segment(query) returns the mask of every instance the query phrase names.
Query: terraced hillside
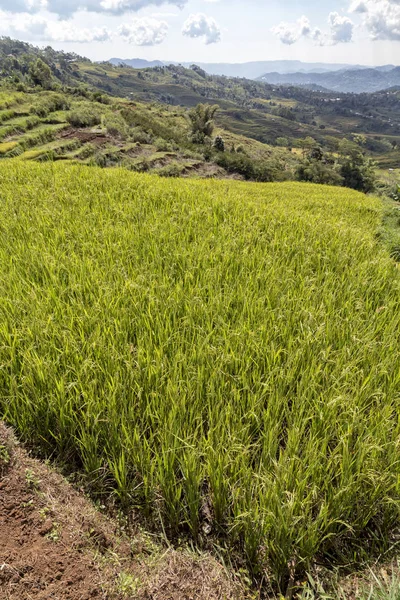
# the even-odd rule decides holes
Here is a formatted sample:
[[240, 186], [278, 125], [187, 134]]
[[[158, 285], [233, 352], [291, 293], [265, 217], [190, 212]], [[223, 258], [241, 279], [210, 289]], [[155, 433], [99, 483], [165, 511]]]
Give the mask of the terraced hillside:
[[191, 538], [198, 546], [213, 547], [257, 580], [289, 594], [314, 564], [357, 566], [361, 559], [386, 552], [395, 538], [400, 512], [399, 418], [400, 358], [399, 270], [376, 236], [382, 217], [382, 204], [378, 199], [344, 189], [295, 183], [267, 184], [221, 181], [163, 180], [152, 175], [66, 164], [36, 164], [26, 161], [0, 160], [0, 364], [0, 416], [15, 427], [21, 438], [85, 476], [93, 494], [112, 495], [122, 508], [140, 513], [144, 522], [173, 541]]
[[[189, 124], [186, 110], [155, 104], [146, 104], [113, 98], [103, 94], [80, 90], [65, 92], [42, 91], [16, 92], [9, 88], [0, 92], [0, 158], [15, 158], [19, 160], [56, 161], [65, 160], [100, 166], [122, 166], [131, 170], [143, 171], [152, 170], [161, 175], [171, 176], [230, 177], [235, 176], [235, 171], [223, 168], [205, 154], [205, 147], [191, 143], [189, 137]], [[222, 129], [216, 128], [215, 135], [223, 136], [227, 149], [238, 148], [248, 161], [264, 164], [266, 177], [285, 179], [293, 178], [298, 157], [284, 148], [273, 148], [269, 146]]]
[[399, 168], [400, 126], [400, 92], [396, 89], [370, 94], [345, 94], [313, 91], [287, 86], [273, 86], [260, 82], [243, 79], [211, 76], [198, 67], [186, 68], [179, 66], [157, 67], [153, 69], [134, 69], [123, 65], [119, 66], [108, 63], [97, 64], [75, 54], [58, 52], [49, 47], [42, 49], [8, 38], [0, 38], [0, 81], [15, 82], [29, 88], [32, 84], [31, 72], [37, 58], [48, 64], [51, 80], [45, 84], [74, 88], [85, 86], [92, 91], [99, 90], [116, 97], [147, 103], [155, 102], [171, 106], [177, 111], [180, 106], [191, 108], [201, 102], [216, 103], [221, 107], [216, 118], [217, 125], [226, 131], [262, 142], [267, 145], [300, 148], [305, 138], [311, 137], [326, 152], [338, 152], [341, 140], [353, 141], [355, 136], [364, 136], [362, 151], [376, 160], [382, 168]]

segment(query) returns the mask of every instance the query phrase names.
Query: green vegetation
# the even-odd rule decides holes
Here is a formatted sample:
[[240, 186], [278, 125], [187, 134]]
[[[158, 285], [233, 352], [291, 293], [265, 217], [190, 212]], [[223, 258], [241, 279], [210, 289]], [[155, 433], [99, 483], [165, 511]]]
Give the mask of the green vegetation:
[[94, 493], [115, 495], [122, 505], [140, 510], [147, 522], [164, 530], [171, 539], [189, 534], [199, 546], [214, 543], [236, 561], [245, 561], [253, 577], [267, 578], [283, 592], [317, 560], [346, 565], [384, 550], [391, 532], [398, 524], [400, 467], [398, 459], [399, 341], [399, 270], [375, 236], [383, 213], [380, 200], [353, 191], [298, 183], [268, 184], [164, 180], [153, 176], [63, 164], [37, 164], [4, 160], [0, 162], [1, 209], [0, 276], [0, 415], [15, 426], [21, 437], [86, 474]]
[[196, 107], [191, 109], [188, 113], [188, 117], [191, 125], [192, 141], [199, 144], [205, 143], [206, 139], [210, 139], [214, 129], [214, 117], [219, 107], [217, 105], [213, 106], [205, 104], [198, 104]]
[[[190, 537], [199, 546], [219, 548], [241, 570], [245, 564], [253, 578], [291, 596], [293, 586], [317, 561], [350, 567], [388, 550], [390, 535], [398, 524], [400, 467], [398, 463], [399, 317], [398, 310], [400, 243], [399, 197], [400, 93], [337, 95], [208, 75], [199, 68], [168, 67], [140, 70], [92, 62], [77, 56], [0, 37], [0, 185], [2, 192], [0, 247], [0, 416], [16, 427], [21, 437], [83, 474], [93, 494], [113, 495], [122, 508], [139, 510], [147, 524], [174, 540]], [[149, 171], [166, 178], [195, 177], [285, 183], [264, 185], [235, 182], [168, 181], [135, 173]], [[347, 190], [310, 185], [316, 182], [384, 195], [384, 202]], [[397, 593], [397, 580], [374, 588], [378, 598]], [[330, 597], [315, 584], [303, 597]], [[0, 445], [0, 470], [7, 462], [7, 451]], [[103, 172], [96, 167], [125, 167]]]
[[[230, 172], [248, 179], [266, 180], [259, 174], [268, 171], [270, 180], [294, 178], [297, 158], [285, 149], [276, 149], [252, 140], [247, 140], [219, 129], [213, 145], [210, 136], [214, 129], [212, 118], [217, 108], [201, 104], [193, 113], [163, 105], [135, 103], [126, 100], [109, 98], [96, 92], [85, 92], [83, 96], [75, 90], [63, 91], [41, 91], [36, 88], [16, 96], [11, 96], [8, 88], [0, 91], [0, 103], [8, 107], [0, 111], [0, 158], [16, 158], [22, 160], [66, 160], [101, 166], [122, 166], [130, 170], [143, 171], [152, 170], [164, 176], [230, 177]], [[224, 139], [229, 139], [230, 149], [227, 153], [225, 166], [219, 155], [224, 148]], [[237, 150], [243, 145], [239, 158], [235, 161]], [[192, 120], [194, 114], [200, 114], [200, 121]]]
[[[123, 152], [117, 153], [107, 148], [91, 153], [91, 161], [102, 166], [121, 165], [140, 170], [150, 169], [188, 176], [217, 177], [236, 176], [260, 181], [289, 179], [348, 186], [368, 193], [375, 185], [375, 178], [370, 176], [374, 160], [381, 170], [399, 168], [400, 122], [400, 92], [395, 90], [359, 95], [318, 92], [284, 86], [271, 86], [262, 82], [208, 75], [196, 66], [189, 69], [174, 65], [140, 70], [105, 63], [97, 64], [75, 54], [55, 51], [49, 47], [42, 49], [7, 38], [0, 38], [0, 77], [9, 87], [11, 106], [21, 101], [18, 92], [45, 89], [64, 92], [71, 103], [71, 94], [84, 103], [79, 109], [72, 110], [69, 116], [74, 127], [92, 127], [101, 123], [114, 148], [124, 139], [153, 147], [145, 149], [141, 159], [136, 155], [133, 161]], [[148, 166], [146, 155], [153, 154], [155, 139], [176, 145], [170, 151], [180, 151], [179, 156], [166, 159], [168, 164]], [[110, 104], [133, 101], [142, 108], [152, 102], [157, 110], [137, 110], [133, 120], [128, 116], [128, 126], [136, 130], [128, 131], [124, 114]], [[214, 128], [225, 145], [202, 148], [204, 141], [207, 145]], [[245, 139], [256, 140], [264, 145], [263, 157], [259, 161], [255, 144], [243, 143]], [[310, 158], [311, 148], [320, 148], [323, 159]], [[238, 147], [246, 148], [243, 161], [235, 156]], [[236, 137], [232, 144], [227, 144], [227, 132]], [[173, 112], [182, 115], [178, 123], [172, 118]], [[192, 152], [191, 160], [185, 160], [183, 152]], [[10, 109], [10, 102], [0, 102], [0, 106]], [[224, 159], [217, 154], [223, 150], [229, 155]], [[82, 159], [75, 154], [63, 158]], [[113, 101], [107, 94], [120, 98]], [[0, 120], [12, 118], [0, 115]], [[201, 110], [211, 113], [202, 115]]]
[[314, 576], [308, 575], [309, 581], [298, 597], [302, 600], [347, 600], [351, 597], [355, 600], [398, 600], [400, 596], [400, 574], [398, 561], [392, 560], [383, 564], [370, 567], [355, 574], [349, 574], [346, 576], [341, 576], [335, 571], [329, 573], [323, 569], [321, 578], [321, 572]]
[[86, 127], [90, 127], [101, 124], [101, 112], [98, 107], [94, 107], [92, 103], [86, 102], [84, 103], [80, 103], [76, 106], [74, 110], [70, 111], [67, 117], [68, 122], [73, 126], [79, 128]]
[[39, 91], [34, 89], [10, 100], [9, 90], [0, 91], [0, 99], [7, 108], [0, 112], [0, 157], [27, 160], [72, 160], [100, 166], [123, 166], [129, 169], [141, 171], [153, 170], [164, 176], [240, 177], [247, 180], [264, 181], [300, 180], [316, 183], [348, 186], [367, 193], [375, 188], [375, 177], [372, 163], [363, 153], [357, 140], [344, 142], [334, 148], [340, 152], [324, 151], [311, 136], [297, 141], [303, 150], [298, 155], [289, 148], [269, 146], [215, 127], [214, 121], [218, 107], [202, 104], [188, 111], [156, 104], [148, 105], [120, 99], [112, 99], [94, 92], [85, 92], [84, 97], [75, 90], [65, 91]]

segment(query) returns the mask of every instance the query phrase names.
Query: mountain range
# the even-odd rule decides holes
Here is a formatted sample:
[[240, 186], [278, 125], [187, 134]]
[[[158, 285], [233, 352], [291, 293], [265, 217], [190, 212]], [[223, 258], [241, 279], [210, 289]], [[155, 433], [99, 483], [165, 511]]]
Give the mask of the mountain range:
[[267, 83], [277, 85], [283, 85], [304, 86], [312, 89], [316, 86], [332, 91], [351, 93], [370, 93], [392, 88], [400, 87], [400, 67], [388, 67], [356, 69], [344, 69], [333, 72], [323, 73], [307, 73], [301, 72], [284, 74], [277, 72], [270, 72], [265, 74], [258, 79]]
[[375, 67], [370, 67], [359, 65], [327, 63], [309, 63], [293, 60], [260, 61], [234, 64], [224, 63], [185, 63], [154, 61], [147, 61], [143, 59], [128, 59], [112, 58], [109, 62], [115, 65], [123, 64], [138, 69], [166, 66], [170, 64], [188, 67], [195, 64], [211, 75], [223, 75], [229, 77], [238, 77], [262, 81], [275, 85], [289, 85], [306, 87], [313, 90], [327, 90], [346, 93], [370, 93], [400, 86], [400, 68], [393, 65], [386, 65]]
[[111, 58], [109, 62], [116, 65], [123, 64], [136, 68], [150, 68], [160, 66], [166, 66], [170, 64], [188, 67], [195, 64], [203, 69], [210, 75], [224, 75], [230, 77], [241, 77], [249, 79], [257, 79], [266, 73], [273, 72], [284, 74], [295, 73], [299, 72], [306, 73], [325, 73], [344, 69], [365, 68], [359, 65], [328, 63], [307, 63], [297, 60], [284, 60], [258, 61], [232, 64], [228, 63], [209, 63], [199, 62], [149, 61], [142, 59], [129, 59]]

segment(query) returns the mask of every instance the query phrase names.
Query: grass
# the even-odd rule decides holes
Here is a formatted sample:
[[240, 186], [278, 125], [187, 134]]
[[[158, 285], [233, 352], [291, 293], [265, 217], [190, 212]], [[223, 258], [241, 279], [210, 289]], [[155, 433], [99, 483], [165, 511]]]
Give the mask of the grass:
[[380, 551], [399, 518], [398, 404], [400, 379], [398, 294], [399, 270], [375, 236], [383, 211], [380, 200], [343, 189], [301, 184], [254, 184], [160, 179], [154, 176], [62, 164], [37, 164], [3, 160], [0, 164], [1, 207], [0, 262], [0, 413], [26, 440], [84, 472], [100, 494], [113, 493], [123, 506], [134, 508], [172, 539], [188, 534], [200, 545], [214, 543], [245, 562], [254, 577], [264, 577], [284, 591], [291, 580], [308, 570], [316, 558], [338, 565]]
[[0, 90], [0, 110], [5, 110], [13, 106], [20, 104], [24, 101], [24, 94], [11, 91], [7, 90]]
[[13, 141], [11, 142], [7, 142], [1, 143], [0, 141], [0, 156], [2, 156], [15, 149], [15, 148], [18, 144], [17, 142]]
[[356, 600], [398, 600], [400, 597], [400, 579], [399, 566], [398, 562], [392, 560], [391, 562], [370, 567], [355, 574], [350, 574], [346, 576], [340, 576], [339, 573], [321, 573], [317, 576], [308, 575], [308, 580], [298, 597], [299, 600], [346, 600], [349, 598]]
[[377, 237], [385, 246], [393, 259], [400, 263], [400, 205], [398, 201], [396, 202], [385, 198], [383, 201], [384, 210], [381, 227], [379, 229], [377, 233]]

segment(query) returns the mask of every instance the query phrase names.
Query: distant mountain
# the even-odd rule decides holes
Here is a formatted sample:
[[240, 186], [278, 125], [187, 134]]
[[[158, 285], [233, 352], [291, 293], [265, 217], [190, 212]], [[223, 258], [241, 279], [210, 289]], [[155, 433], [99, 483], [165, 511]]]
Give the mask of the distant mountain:
[[256, 79], [261, 77], [265, 73], [276, 72], [281, 74], [296, 73], [326, 73], [346, 69], [356, 69], [369, 68], [358, 65], [341, 64], [321, 63], [305, 63], [300, 61], [294, 60], [260, 61], [244, 63], [229, 64], [229, 63], [175, 62], [148, 61], [140, 59], [125, 59], [113, 58], [108, 61], [115, 65], [122, 64], [136, 68], [147, 68], [171, 64], [177, 65], [180, 64], [185, 67], [195, 64], [202, 68], [210, 75], [224, 75], [230, 77], [237, 77], [251, 79]]
[[112, 58], [108, 61], [112, 64], [117, 65], [123, 64], [137, 69], [150, 68], [161, 66], [164, 66], [165, 63], [157, 60], [155, 61], [148, 61], [144, 59], [134, 58], [136, 59], [126, 59]]
[[382, 65], [384, 66], [375, 67], [376, 70], [383, 72], [388, 72], [394, 69], [395, 69], [395, 65]]
[[302, 72], [282, 74], [278, 72], [272, 72], [264, 74], [259, 80], [275, 85], [288, 85], [301, 86], [309, 88], [313, 88], [317, 86], [336, 92], [353, 93], [371, 93], [395, 87], [400, 85], [400, 67], [388, 66], [378, 68], [348, 69], [329, 73], [302, 73]]

